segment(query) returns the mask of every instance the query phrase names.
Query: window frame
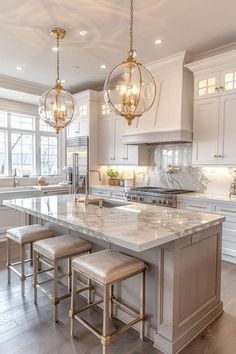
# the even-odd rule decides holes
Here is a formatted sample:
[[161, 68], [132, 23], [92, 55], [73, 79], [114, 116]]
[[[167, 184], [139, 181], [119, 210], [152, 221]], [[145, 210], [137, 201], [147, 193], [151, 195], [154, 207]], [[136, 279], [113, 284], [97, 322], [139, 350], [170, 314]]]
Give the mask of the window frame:
[[[7, 127], [0, 127], [0, 131], [6, 132], [6, 168], [7, 175], [1, 175], [0, 178], [6, 178], [12, 176], [13, 171], [12, 168], [12, 162], [11, 139], [11, 133], [18, 133], [31, 134], [33, 137], [33, 167], [34, 173], [28, 177], [36, 177], [41, 175], [41, 144], [40, 144], [42, 136], [53, 137], [57, 137], [58, 140], [57, 145], [57, 175], [43, 175], [46, 177], [51, 177], [55, 176], [56, 177], [61, 175], [62, 166], [60, 146], [62, 146], [61, 136], [59, 136], [53, 132], [40, 130], [40, 119], [37, 115], [29, 114], [24, 113], [24, 114], [13, 112], [1, 110], [2, 112], [6, 112], [7, 116]], [[24, 129], [12, 128], [11, 125], [11, 114], [15, 115], [19, 115], [27, 117], [28, 116], [34, 118], [34, 128], [29, 130]]]

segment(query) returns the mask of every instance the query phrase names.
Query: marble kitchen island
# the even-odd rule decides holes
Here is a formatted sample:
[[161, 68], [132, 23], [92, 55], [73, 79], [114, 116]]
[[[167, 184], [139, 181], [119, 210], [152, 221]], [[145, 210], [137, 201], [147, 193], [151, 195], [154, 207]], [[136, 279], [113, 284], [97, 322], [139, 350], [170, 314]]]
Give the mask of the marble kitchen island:
[[[40, 220], [56, 230], [58, 234], [69, 232], [89, 240], [94, 244], [94, 251], [107, 248], [111, 248], [144, 260], [149, 266], [149, 271], [147, 275], [146, 300], [146, 310], [148, 317], [146, 327], [146, 335], [153, 340], [154, 346], [163, 352], [169, 354], [176, 354], [222, 313], [223, 307], [220, 297], [221, 273], [221, 246], [223, 217], [219, 216], [141, 204], [132, 203], [114, 207], [99, 207], [96, 203], [85, 206], [82, 202], [75, 203], [73, 194], [35, 198], [19, 199], [4, 201], [6, 205]], [[122, 297], [126, 302], [138, 307], [139, 301], [139, 277], [137, 276], [124, 282], [122, 286], [115, 289], [117, 295]], [[130, 320], [130, 315], [122, 310], [118, 310], [116, 315], [124, 321]]]

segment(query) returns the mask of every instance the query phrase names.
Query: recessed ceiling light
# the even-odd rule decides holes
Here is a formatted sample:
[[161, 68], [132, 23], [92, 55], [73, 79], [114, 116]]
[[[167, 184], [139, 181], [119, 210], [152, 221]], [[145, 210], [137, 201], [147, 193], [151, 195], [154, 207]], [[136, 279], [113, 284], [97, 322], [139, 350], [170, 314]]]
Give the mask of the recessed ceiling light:
[[67, 81], [63, 79], [62, 78], [61, 83], [65, 83]]
[[161, 39], [157, 39], [156, 41], [155, 39], [155, 44], [158, 45], [162, 44], [162, 40]]
[[22, 67], [18, 66], [17, 65], [16, 70], [21, 71], [22, 69]]
[[58, 52], [58, 48], [56, 47], [52, 47], [51, 50], [56, 52], [57, 50]]
[[78, 33], [82, 36], [86, 36], [88, 32], [86, 30], [82, 30]]
[[105, 64], [101, 64], [103, 65], [100, 65], [101, 70], [102, 69], [106, 69], [106, 65]]
[[23, 96], [19, 96], [18, 99], [23, 99]]

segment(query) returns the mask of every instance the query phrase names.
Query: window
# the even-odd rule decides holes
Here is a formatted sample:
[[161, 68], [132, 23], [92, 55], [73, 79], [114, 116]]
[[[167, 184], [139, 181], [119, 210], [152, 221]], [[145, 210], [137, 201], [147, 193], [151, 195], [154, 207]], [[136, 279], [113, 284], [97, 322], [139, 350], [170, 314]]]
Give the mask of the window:
[[4, 176], [6, 173], [6, 160], [7, 156], [6, 154], [7, 150], [6, 145], [6, 132], [2, 131], [0, 131], [0, 176]]
[[0, 176], [11, 176], [15, 169], [18, 175], [26, 176], [39, 175], [57, 175], [59, 171], [58, 146], [59, 148], [58, 137], [52, 128], [39, 119], [28, 115], [22, 115], [0, 111]]
[[11, 133], [11, 145], [12, 167], [12, 171], [16, 170], [15, 169], [25, 176], [33, 175], [34, 173], [34, 163], [33, 159], [34, 157], [33, 148], [34, 144], [33, 139], [33, 135], [31, 134], [19, 133]]
[[41, 173], [44, 175], [56, 175], [58, 172], [57, 149], [58, 151], [57, 141], [57, 137], [43, 136], [41, 136]]

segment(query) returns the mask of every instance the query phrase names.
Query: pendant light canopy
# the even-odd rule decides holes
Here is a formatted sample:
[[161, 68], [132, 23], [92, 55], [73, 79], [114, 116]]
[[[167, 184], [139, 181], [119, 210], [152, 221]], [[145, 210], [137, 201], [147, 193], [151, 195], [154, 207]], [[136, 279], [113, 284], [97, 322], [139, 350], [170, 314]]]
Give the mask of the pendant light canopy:
[[130, 48], [129, 55], [126, 61], [123, 62], [114, 68], [109, 75], [106, 80], [104, 88], [104, 97], [106, 102], [112, 111], [128, 120], [128, 125], [131, 125], [133, 119], [140, 116], [151, 108], [154, 102], [156, 95], [156, 86], [155, 81], [151, 73], [141, 64], [136, 61], [136, 53], [133, 47], [133, 0], [130, 0]]
[[58, 134], [61, 129], [66, 127], [72, 120], [75, 114], [76, 108], [75, 101], [73, 97], [68, 91], [64, 89], [61, 83], [60, 76], [60, 66], [59, 45], [59, 41], [64, 38], [66, 33], [63, 29], [59, 28], [55, 28], [50, 31], [51, 37], [56, 38], [57, 44], [57, 74], [56, 85], [51, 89], [43, 93], [40, 99], [38, 108], [40, 117], [43, 121], [53, 127]]

